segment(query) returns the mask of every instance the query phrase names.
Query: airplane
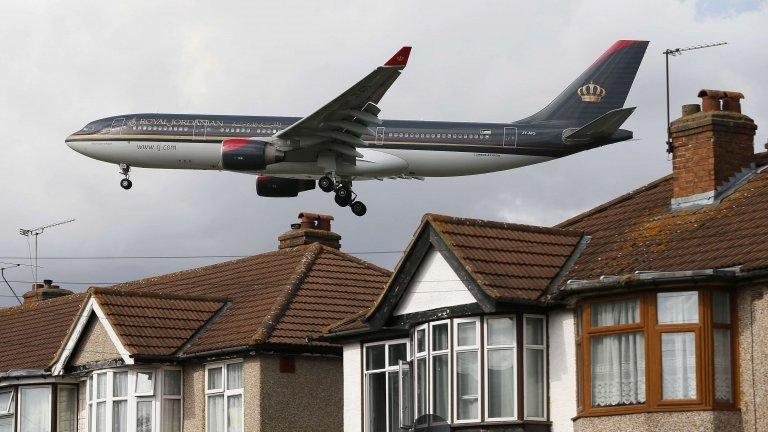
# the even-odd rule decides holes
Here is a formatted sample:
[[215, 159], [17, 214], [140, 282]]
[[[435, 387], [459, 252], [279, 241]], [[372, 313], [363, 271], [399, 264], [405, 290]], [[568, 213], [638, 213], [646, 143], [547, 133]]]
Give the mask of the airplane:
[[509, 123], [484, 123], [396, 120], [380, 119], [380, 100], [406, 67], [412, 47], [402, 47], [392, 58], [315, 112], [303, 118], [250, 116], [176, 114], [131, 114], [108, 117], [91, 122], [65, 139], [69, 147], [90, 158], [119, 165], [122, 176], [121, 187], [127, 190], [133, 186], [129, 177], [130, 167], [231, 171], [256, 175], [257, 195], [269, 197], [294, 197], [317, 186], [324, 192], [333, 192], [335, 201], [341, 207], [349, 206], [355, 215], [362, 216], [368, 209], [352, 190], [352, 182], [360, 180], [409, 179], [473, 175], [517, 168], [566, 156], [605, 145], [633, 139], [633, 132], [620, 128], [636, 107], [623, 107], [649, 41], [618, 40], [544, 108], [524, 119]]

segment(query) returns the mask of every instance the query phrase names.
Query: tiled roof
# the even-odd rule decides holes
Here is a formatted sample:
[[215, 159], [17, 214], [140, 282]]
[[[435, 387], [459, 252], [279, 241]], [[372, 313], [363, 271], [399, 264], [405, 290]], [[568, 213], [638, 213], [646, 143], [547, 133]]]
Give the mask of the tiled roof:
[[583, 236], [580, 230], [568, 230], [462, 218], [431, 214], [427, 214], [425, 218], [434, 228], [484, 291], [492, 298], [500, 301], [535, 300], [541, 296], [572, 254]]
[[[604, 275], [623, 275], [641, 271], [682, 271], [742, 266], [742, 270], [751, 270], [768, 267], [768, 170], [754, 174], [719, 203], [687, 210], [670, 211], [672, 176], [662, 178], [581, 215], [559, 224], [560, 228], [585, 231], [592, 239], [564, 279], [594, 279]], [[759, 162], [762, 155], [756, 155]]]
[[97, 288], [92, 293], [120, 340], [132, 356], [172, 356], [226, 304], [227, 300], [153, 293], [132, 292]]
[[384, 287], [390, 272], [329, 247], [315, 244], [283, 249], [246, 258], [118, 285], [112, 288], [128, 291], [226, 297], [232, 302], [184, 352], [198, 353], [227, 348], [246, 347], [262, 344], [291, 345], [308, 345], [307, 338], [321, 334], [324, 328], [343, 317], [369, 307]]
[[47, 368], [60, 348], [66, 335], [76, 320], [78, 312], [87, 298], [87, 294], [74, 294], [62, 297], [43, 301], [35, 303], [0, 309], [0, 372], [6, 372], [13, 369], [31, 369], [42, 370]]

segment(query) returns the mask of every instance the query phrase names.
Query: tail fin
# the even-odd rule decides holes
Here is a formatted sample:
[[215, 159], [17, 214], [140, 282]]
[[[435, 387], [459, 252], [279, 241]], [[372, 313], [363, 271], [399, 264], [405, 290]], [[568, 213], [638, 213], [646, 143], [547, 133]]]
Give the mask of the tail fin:
[[648, 45], [648, 41], [619, 40], [615, 43], [544, 109], [521, 121], [528, 122], [551, 121], [566, 121], [576, 125], [583, 125], [611, 111], [622, 108]]

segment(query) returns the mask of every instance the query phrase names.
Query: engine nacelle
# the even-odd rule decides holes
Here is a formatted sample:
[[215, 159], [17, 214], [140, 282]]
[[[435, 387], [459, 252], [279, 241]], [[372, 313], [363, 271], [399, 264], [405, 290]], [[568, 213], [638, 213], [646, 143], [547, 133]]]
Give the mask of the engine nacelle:
[[222, 142], [222, 168], [226, 170], [235, 171], [256, 171], [264, 169], [268, 165], [280, 162], [284, 160], [284, 156], [282, 151], [278, 150], [274, 144], [257, 140], [235, 138], [231, 139], [227, 139]]
[[296, 179], [265, 176], [258, 176], [256, 180], [257, 192], [259, 196], [268, 197], [295, 197], [301, 192], [311, 190], [315, 188], [315, 181], [306, 179]]

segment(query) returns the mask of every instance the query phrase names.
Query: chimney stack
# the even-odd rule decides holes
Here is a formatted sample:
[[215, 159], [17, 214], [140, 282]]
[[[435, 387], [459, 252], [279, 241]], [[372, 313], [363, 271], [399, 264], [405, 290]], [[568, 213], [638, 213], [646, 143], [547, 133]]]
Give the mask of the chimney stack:
[[298, 215], [300, 223], [292, 225], [292, 230], [279, 236], [279, 249], [283, 249], [316, 243], [320, 243], [335, 249], [340, 249], [340, 242], [341, 236], [331, 231], [331, 222], [334, 218], [329, 215], [303, 212]]
[[33, 284], [31, 290], [23, 294], [23, 305], [31, 305], [43, 301], [68, 295], [73, 294], [72, 291], [60, 288], [59, 285], [54, 285], [52, 280], [47, 279], [42, 283]]
[[754, 137], [757, 127], [751, 118], [741, 113], [740, 99], [744, 98], [743, 93], [731, 91], [702, 90], [697, 94], [702, 100], [701, 108], [695, 105], [684, 105], [682, 117], [672, 122], [670, 128], [674, 152], [673, 163], [673, 196], [671, 204], [673, 209], [713, 203], [724, 190], [747, 174], [754, 166]]

